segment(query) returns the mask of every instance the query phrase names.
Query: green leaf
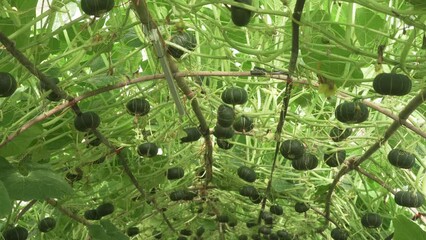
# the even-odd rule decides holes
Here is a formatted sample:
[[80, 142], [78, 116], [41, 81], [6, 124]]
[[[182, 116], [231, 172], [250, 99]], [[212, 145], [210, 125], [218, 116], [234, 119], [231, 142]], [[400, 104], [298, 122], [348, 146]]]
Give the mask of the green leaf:
[[125, 240], [130, 239], [125, 235], [109, 221], [107, 220], [100, 220], [100, 225], [92, 225], [88, 226], [89, 234], [92, 238], [94, 240]]
[[383, 37], [374, 32], [365, 30], [366, 29], [370, 29], [380, 31], [385, 28], [386, 21], [382, 17], [370, 10], [365, 8], [357, 9], [355, 21], [356, 24], [365, 27], [365, 29], [360, 27], [355, 28], [355, 34], [360, 44], [363, 46], [367, 45], [371, 43], [381, 43]]
[[0, 181], [0, 203], [1, 201], [0, 208], [0, 216], [4, 216], [10, 214], [10, 213], [12, 210], [12, 206], [10, 198], [6, 188], [3, 183], [3, 182]]
[[426, 232], [421, 229], [420, 226], [411, 220], [402, 215], [398, 215], [396, 219], [394, 221], [395, 230], [394, 235], [394, 240], [414, 240], [412, 239], [421, 240], [426, 240]]
[[32, 142], [33, 140], [37, 138], [42, 134], [43, 130], [42, 126], [40, 124], [36, 124], [38, 125], [35, 125], [23, 132], [19, 135], [12, 141], [6, 144], [4, 147], [0, 148], [0, 156], [6, 157], [11, 156], [16, 156], [25, 152]]
[[64, 196], [73, 192], [73, 190], [67, 182], [63, 178], [48, 170], [36, 170], [28, 172], [30, 173], [26, 176], [22, 175], [16, 171], [15, 172], [0, 176], [0, 180], [2, 180], [9, 194], [12, 199], [28, 201], [28, 200], [37, 199], [42, 200], [48, 198], [59, 198]]

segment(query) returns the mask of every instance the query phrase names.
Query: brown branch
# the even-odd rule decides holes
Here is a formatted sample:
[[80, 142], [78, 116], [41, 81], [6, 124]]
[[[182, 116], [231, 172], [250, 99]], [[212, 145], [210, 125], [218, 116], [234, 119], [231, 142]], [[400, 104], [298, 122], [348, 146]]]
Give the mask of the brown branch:
[[361, 174], [376, 182], [384, 188], [386, 189], [393, 194], [397, 193], [396, 192], [395, 190], [379, 178], [376, 176], [368, 172], [364, 169], [358, 166], [354, 168], [356, 169], [355, 170]]
[[15, 221], [15, 223], [19, 221], [19, 220], [25, 213], [31, 209], [33, 205], [38, 201], [36, 200], [32, 200], [22, 209], [21, 210], [16, 216]]
[[83, 218], [78, 215], [77, 215], [70, 210], [58, 204], [58, 202], [52, 199], [46, 199], [45, 201], [49, 204], [54, 207], [67, 216], [76, 221], [81, 223], [86, 226], [90, 226], [91, 224], [90, 222]]

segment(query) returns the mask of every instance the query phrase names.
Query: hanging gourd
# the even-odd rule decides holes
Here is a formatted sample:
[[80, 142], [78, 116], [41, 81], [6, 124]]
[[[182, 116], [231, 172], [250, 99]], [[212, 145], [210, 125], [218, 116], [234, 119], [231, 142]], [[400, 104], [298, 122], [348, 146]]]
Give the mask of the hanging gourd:
[[240, 195], [248, 197], [250, 197], [258, 195], [258, 192], [256, 188], [252, 186], [248, 185], [244, 186], [239, 190]]
[[297, 170], [311, 170], [317, 167], [318, 165], [318, 160], [316, 156], [310, 153], [304, 153], [303, 156], [297, 159], [294, 159], [292, 162], [292, 167]]
[[234, 133], [234, 129], [231, 127], [223, 127], [219, 125], [216, 125], [214, 128], [213, 134], [216, 138], [223, 139], [228, 139], [233, 137]]
[[337, 106], [335, 113], [336, 119], [344, 123], [359, 123], [363, 122], [368, 119], [369, 113], [368, 109], [365, 104], [364, 104], [360, 102], [344, 102]]
[[278, 215], [282, 215], [283, 213], [283, 209], [280, 205], [276, 204], [272, 205], [270, 207], [270, 212], [273, 214]]
[[294, 207], [295, 211], [299, 213], [303, 213], [309, 210], [309, 206], [305, 203], [301, 202], [297, 202]]
[[38, 223], [38, 228], [40, 232], [48, 232], [54, 229], [56, 225], [56, 221], [55, 219], [51, 217], [46, 217], [48, 218], [41, 219]]
[[361, 219], [361, 222], [364, 227], [371, 228], [376, 228], [380, 227], [382, 223], [382, 219], [381, 216], [375, 213], [365, 213]]
[[328, 166], [332, 167], [336, 167], [344, 162], [344, 161], [346, 157], [346, 151], [344, 150], [340, 150], [335, 152], [329, 153], [325, 153], [324, 156], [324, 161]]
[[283, 142], [282, 143], [280, 147], [280, 153], [286, 158], [290, 160], [293, 160], [302, 157], [305, 152], [305, 148], [302, 142], [298, 140], [287, 140]]
[[17, 87], [17, 83], [15, 78], [10, 74], [6, 72], [0, 72], [0, 97], [8, 97], [10, 96], [16, 91]]
[[26, 240], [28, 237], [28, 230], [25, 228], [20, 226], [16, 226], [16, 227], [11, 228], [3, 232], [3, 236], [4, 240]]
[[[231, 16], [233, 23], [237, 26], [246, 26], [249, 22], [251, 18], [252, 12], [243, 8], [235, 6], [231, 6]], [[243, 3], [249, 5], [253, 4], [252, 3], [252, 0], [235, 0], [235, 2]]]
[[[196, 36], [193, 32], [183, 31], [184, 32], [179, 32], [177, 33], [173, 36], [172, 37], [170, 41], [171, 42], [182, 47], [191, 51], [192, 51], [196, 48], [197, 44]], [[181, 56], [185, 53], [183, 50], [176, 48], [170, 45], [167, 49], [168, 53], [177, 59], [181, 58]]]
[[341, 129], [337, 127], [333, 127], [330, 132], [329, 135], [331, 139], [335, 142], [339, 142], [344, 140], [350, 136], [352, 132], [352, 130], [351, 128]]
[[395, 201], [395, 203], [399, 205], [404, 207], [417, 208], [422, 206], [424, 202], [425, 198], [424, 197], [420, 192], [404, 191], [400, 191], [396, 193], [394, 197]]
[[340, 228], [334, 228], [331, 232], [331, 236], [333, 239], [334, 240], [345, 240], [349, 237], [349, 233], [345, 230]]
[[237, 173], [240, 178], [250, 183], [255, 181], [256, 179], [256, 172], [252, 169], [248, 167], [244, 166], [242, 166], [238, 168]]
[[387, 158], [388, 160], [392, 165], [400, 168], [409, 169], [414, 166], [415, 162], [415, 156], [412, 154], [403, 150], [399, 149], [393, 149], [388, 153]]
[[408, 76], [404, 75], [405, 74], [389, 73], [380, 73], [374, 78], [373, 83], [373, 87], [376, 92], [383, 95], [387, 95], [402, 96], [407, 94], [411, 91], [412, 85], [412, 83]]
[[126, 234], [130, 237], [140, 234], [139, 233], [140, 231], [138, 227], [129, 227], [128, 229], [127, 227]]
[[217, 122], [220, 126], [225, 127], [229, 127], [233, 124], [235, 117], [234, 109], [224, 104], [221, 104], [218, 109], [217, 116]]
[[184, 169], [180, 167], [173, 167], [168, 169], [166, 175], [168, 180], [174, 180], [179, 179], [184, 177]]
[[192, 127], [188, 128], [185, 128], [184, 131], [186, 134], [186, 136], [181, 138], [180, 141], [181, 143], [192, 142], [199, 140], [201, 138], [201, 134], [200, 130], [196, 127]]
[[241, 132], [247, 132], [251, 131], [254, 127], [253, 122], [249, 117], [243, 115], [236, 119], [234, 123], [233, 122], [233, 127], [236, 131]]
[[150, 103], [144, 98], [135, 98], [131, 100], [126, 104], [126, 108], [131, 115], [144, 116], [149, 113], [150, 109]]
[[85, 112], [80, 114], [75, 117], [74, 121], [74, 125], [77, 130], [81, 132], [86, 132], [92, 129], [93, 129], [97, 128], [100, 124], [100, 117], [94, 112], [88, 111], [90, 112]]
[[137, 151], [140, 156], [147, 157], [153, 157], [157, 155], [158, 153], [158, 149], [159, 149], [156, 144], [148, 142], [139, 145]]
[[234, 105], [246, 103], [248, 99], [248, 95], [245, 89], [238, 87], [229, 87], [222, 92], [221, 97], [222, 101], [228, 104]]
[[114, 0], [81, 0], [81, 7], [84, 13], [88, 15], [100, 16], [102, 14], [108, 12], [113, 9], [114, 5]]

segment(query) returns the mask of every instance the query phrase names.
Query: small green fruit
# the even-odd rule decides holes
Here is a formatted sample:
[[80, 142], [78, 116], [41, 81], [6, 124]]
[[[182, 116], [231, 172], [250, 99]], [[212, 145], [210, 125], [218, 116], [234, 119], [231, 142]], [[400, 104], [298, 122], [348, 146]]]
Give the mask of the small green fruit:
[[366, 105], [360, 102], [345, 102], [339, 105], [338, 105], [335, 111], [335, 115], [337, 120], [344, 123], [360, 123], [365, 121], [368, 119], [369, 113], [368, 109]]
[[[252, 13], [250, 10], [247, 10], [243, 8], [234, 6], [231, 6], [231, 16], [233, 23], [237, 26], [246, 26], [250, 21]], [[237, 2], [243, 3], [249, 5], [253, 4], [252, 3], [252, 0], [234, 0]]]
[[327, 154], [328, 153], [324, 154], [324, 161], [328, 166], [332, 167], [336, 167], [344, 162], [344, 161], [346, 157], [346, 151], [344, 150], [339, 150], [339, 151]]
[[189, 128], [185, 128], [184, 130], [187, 136], [180, 139], [181, 141], [181, 143], [192, 142], [199, 140], [201, 138], [201, 134], [200, 130], [196, 127], [191, 127]]
[[174, 168], [169, 168], [167, 171], [167, 179], [170, 180], [174, 180], [179, 179], [184, 177], [184, 169], [180, 167], [172, 167]]
[[219, 125], [216, 125], [214, 128], [213, 134], [216, 138], [221, 139], [228, 139], [233, 137], [234, 133], [234, 129], [231, 127], [223, 127]]
[[[171, 42], [187, 49], [188, 50], [192, 51], [195, 49], [197, 45], [197, 41], [194, 33], [193, 32], [183, 31], [185, 32], [180, 32], [171, 37], [170, 43]], [[179, 49], [172, 46], [169, 46], [167, 49], [168, 53], [177, 59], [181, 58], [181, 57], [185, 52]]]
[[90, 112], [86, 112], [82, 113], [81, 114], [76, 116], [74, 121], [74, 125], [77, 130], [81, 132], [86, 132], [92, 129], [93, 129], [97, 128], [100, 124], [100, 117], [94, 112], [88, 111]]
[[221, 223], [227, 223], [229, 222], [229, 218], [228, 215], [223, 214], [218, 216], [217, 217], [217, 221]]
[[126, 234], [130, 237], [134, 236], [136, 235], [140, 233], [138, 232], [140, 232], [138, 227], [129, 227], [128, 229], [127, 227]]
[[271, 205], [270, 208], [270, 212], [273, 214], [278, 215], [282, 215], [283, 213], [283, 209], [280, 205], [274, 204], [276, 205]]
[[150, 103], [144, 98], [135, 98], [131, 100], [126, 104], [126, 108], [127, 110], [131, 115], [144, 116], [149, 113], [150, 109]]
[[334, 240], [345, 240], [349, 237], [349, 233], [345, 230], [340, 228], [334, 228], [331, 232], [331, 236], [333, 239]]
[[81, 7], [84, 13], [88, 15], [100, 16], [102, 14], [108, 12], [113, 9], [114, 5], [114, 0], [81, 0]]
[[246, 90], [242, 88], [238, 87], [231, 87], [226, 89], [222, 92], [221, 97], [222, 101], [228, 104], [234, 105], [246, 103], [248, 99], [248, 95]]
[[361, 222], [364, 227], [371, 228], [377, 228], [381, 226], [382, 222], [381, 216], [375, 213], [367, 213], [361, 218]]
[[395, 203], [399, 205], [404, 207], [417, 208], [422, 206], [425, 200], [424, 196], [419, 192], [405, 191], [400, 191], [396, 193], [394, 197], [395, 201]]
[[87, 220], [100, 220], [101, 218], [102, 217], [98, 215], [96, 209], [93, 209], [85, 211], [84, 216]]
[[280, 153], [286, 158], [290, 160], [301, 158], [305, 152], [305, 148], [302, 142], [298, 140], [293, 140], [287, 140], [283, 142], [282, 143], [280, 147]]
[[237, 118], [233, 124], [233, 127], [236, 131], [241, 132], [247, 132], [251, 131], [254, 127], [254, 125], [252, 119], [246, 116], [239, 116], [241, 117]]
[[387, 95], [402, 96], [407, 94], [411, 91], [412, 85], [412, 83], [408, 76], [404, 75], [405, 74], [389, 73], [380, 73], [374, 78], [373, 83], [373, 87], [376, 92], [383, 95]]
[[344, 140], [350, 136], [352, 132], [352, 130], [351, 128], [341, 129], [337, 127], [333, 127], [329, 134], [329, 135], [334, 142], [339, 142]]
[[218, 109], [217, 116], [217, 124], [218, 124], [223, 127], [229, 127], [233, 124], [235, 117], [234, 109], [224, 104], [221, 104]]
[[292, 161], [292, 165], [294, 169], [299, 170], [311, 170], [317, 167], [318, 165], [318, 160], [316, 156], [310, 153], [306, 153], [301, 157]]
[[4, 240], [26, 240], [28, 237], [28, 232], [26, 228], [19, 226], [17, 226], [7, 230], [3, 233], [3, 236]]
[[309, 210], [309, 206], [305, 203], [301, 202], [297, 202], [294, 207], [295, 211], [299, 213], [303, 213]]
[[180, 234], [184, 235], [185, 236], [191, 236], [192, 234], [192, 230], [188, 229], [182, 229], [181, 231], [180, 229]]
[[113, 213], [115, 209], [113, 204], [111, 203], [103, 203], [96, 208], [96, 213], [97, 211], [98, 216], [103, 217], [105, 216]]
[[140, 156], [147, 157], [153, 157], [157, 155], [158, 153], [158, 149], [157, 145], [153, 143], [147, 142], [148, 143], [144, 143], [138, 146], [138, 150], [137, 151]]
[[234, 145], [230, 143], [226, 140], [222, 139], [217, 139], [217, 144], [219, 148], [226, 150], [231, 149]]
[[255, 181], [257, 177], [256, 176], [256, 172], [252, 169], [248, 167], [244, 166], [242, 166], [238, 168], [237, 173], [240, 178], [250, 183]]
[[393, 149], [388, 153], [387, 158], [388, 160], [392, 165], [400, 168], [409, 169], [414, 166], [415, 162], [415, 156], [412, 154], [403, 150], [399, 149]]
[[48, 232], [54, 229], [56, 225], [56, 221], [55, 219], [51, 217], [47, 217], [39, 221], [38, 226], [39, 231], [42, 232]]
[[17, 83], [15, 78], [10, 74], [6, 72], [0, 72], [0, 97], [8, 97], [10, 96], [16, 91], [17, 87]]

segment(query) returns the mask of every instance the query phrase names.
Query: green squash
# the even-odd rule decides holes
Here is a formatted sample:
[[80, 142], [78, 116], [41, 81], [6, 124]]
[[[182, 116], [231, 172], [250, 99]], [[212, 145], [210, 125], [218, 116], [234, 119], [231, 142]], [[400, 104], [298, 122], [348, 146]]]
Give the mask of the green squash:
[[257, 189], [255, 187], [248, 185], [244, 186], [239, 190], [240, 195], [248, 197], [256, 196], [259, 195]]
[[311, 170], [317, 167], [318, 165], [318, 160], [316, 156], [312, 154], [308, 153], [306, 153], [301, 157], [292, 161], [292, 167], [297, 170]]
[[48, 232], [54, 229], [56, 225], [56, 221], [55, 219], [51, 217], [47, 217], [39, 221], [38, 226], [39, 231], [42, 232]]
[[348, 138], [351, 134], [352, 133], [352, 129], [351, 128], [341, 129], [337, 127], [333, 127], [330, 132], [329, 135], [331, 139], [335, 142], [339, 142], [344, 140]]
[[380, 227], [382, 223], [382, 219], [381, 216], [375, 213], [367, 213], [363, 215], [361, 219], [361, 222], [364, 227], [371, 228], [376, 228]]
[[380, 73], [374, 78], [373, 83], [373, 87], [376, 92], [383, 95], [387, 95], [402, 96], [407, 94], [411, 91], [412, 85], [412, 83], [408, 76], [404, 75], [405, 74], [389, 73]]
[[270, 227], [263, 225], [264, 226], [260, 226], [258, 232], [259, 230], [259, 233], [266, 235], [268, 235], [272, 233], [272, 229]]
[[130, 237], [134, 236], [138, 234], [139, 234], [140, 231], [138, 227], [129, 227], [128, 229], [127, 227], [126, 234]]
[[100, 117], [94, 112], [88, 111], [90, 112], [86, 112], [82, 113], [81, 114], [76, 116], [74, 120], [74, 125], [77, 130], [81, 132], [86, 132], [92, 129], [93, 129], [97, 128], [100, 124]]
[[368, 109], [365, 104], [364, 104], [360, 102], [344, 102], [337, 106], [336, 110], [335, 111], [335, 115], [337, 120], [344, 123], [360, 123], [365, 121], [368, 119], [369, 113]]
[[252, 169], [248, 167], [244, 166], [242, 166], [238, 168], [237, 173], [239, 177], [245, 181], [250, 182], [250, 183], [255, 181], [256, 179], [256, 172]]
[[101, 218], [101, 216], [97, 214], [97, 213], [96, 209], [89, 209], [91, 210], [86, 210], [84, 213], [84, 215], [85, 219], [90, 220], [100, 220]]
[[168, 169], [166, 175], [168, 180], [174, 180], [179, 179], [184, 177], [184, 169], [180, 167], [173, 167]]
[[257, 204], [261, 203], [262, 199], [261, 195], [257, 193], [258, 194], [255, 194], [249, 197], [249, 199], [250, 199], [252, 203]]
[[150, 109], [150, 103], [144, 98], [135, 98], [131, 100], [126, 104], [126, 108], [129, 113], [129, 114], [134, 115], [140, 116], [144, 116], [149, 113]]
[[3, 236], [4, 240], [26, 240], [28, 237], [28, 230], [25, 228], [20, 226], [16, 226], [3, 232]]
[[158, 153], [158, 149], [159, 149], [157, 145], [153, 143], [147, 142], [148, 143], [144, 143], [138, 146], [138, 150], [137, 151], [140, 156], [147, 157], [153, 157], [157, 155]]
[[273, 214], [278, 215], [282, 215], [283, 213], [283, 209], [280, 205], [276, 204], [272, 205], [270, 207], [270, 212]]
[[239, 132], [243, 132], [243, 133], [251, 131], [254, 127], [253, 121], [249, 117], [245, 116], [239, 116], [241, 117], [237, 118], [233, 124], [234, 131], [235, 130]]
[[216, 138], [221, 139], [228, 139], [233, 137], [234, 133], [234, 129], [231, 127], [223, 127], [219, 125], [216, 125], [214, 128], [213, 134]]
[[228, 142], [228, 141], [221, 139], [217, 139], [217, 144], [219, 148], [226, 150], [230, 149], [234, 146], [233, 144]]
[[338, 228], [334, 228], [331, 232], [331, 236], [333, 239], [334, 240], [345, 240], [349, 237], [349, 233], [344, 229]]
[[285, 240], [292, 240], [295, 238], [292, 235], [285, 230], [279, 230], [276, 232], [279, 238]]
[[224, 104], [221, 104], [218, 109], [217, 116], [217, 124], [223, 127], [229, 127], [233, 124], [235, 117], [234, 109]]
[[338, 150], [340, 151], [329, 153], [330, 154], [326, 153], [324, 155], [324, 161], [328, 166], [332, 167], [336, 167], [343, 163], [346, 158], [346, 151], [344, 150]]
[[180, 234], [184, 235], [185, 236], [191, 236], [192, 234], [192, 230], [188, 229], [182, 229], [181, 231], [180, 229]]
[[283, 142], [282, 143], [280, 147], [280, 152], [282, 155], [284, 157], [290, 160], [295, 160], [293, 159], [301, 158], [305, 152], [305, 148], [302, 142], [298, 140], [292, 139], [290, 140], [286, 140]]
[[[51, 101], [58, 101], [62, 99], [59, 95], [53, 92], [51, 92], [46, 98]], [[44, 82], [40, 82], [40, 87], [42, 90], [43, 91], [49, 91], [51, 90], [49, 86]], [[53, 78], [48, 78], [48, 82], [49, 81], [56, 85], [59, 83], [59, 79], [55, 77]]]
[[190, 191], [186, 190], [178, 190], [171, 192], [169, 196], [171, 201], [187, 200], [188, 201], [193, 200], [193, 199], [196, 195], [196, 194]]
[[191, 127], [189, 128], [185, 128], [184, 130], [187, 136], [180, 139], [180, 141], [181, 143], [192, 142], [199, 140], [201, 138], [201, 134], [200, 130], [196, 127]]
[[103, 217], [109, 215], [113, 213], [115, 209], [114, 205], [111, 203], [104, 203], [100, 205], [96, 208], [97, 215], [101, 217]]
[[303, 213], [309, 210], [309, 206], [305, 203], [301, 202], [297, 202], [294, 207], [295, 211], [299, 213]]
[[271, 213], [267, 212], [263, 212], [261, 216], [261, 217], [263, 220], [265, 224], [272, 225], [273, 223], [273, 215]]
[[415, 162], [415, 156], [412, 154], [403, 150], [399, 149], [393, 149], [388, 153], [387, 158], [388, 160], [392, 165], [400, 168], [409, 169], [414, 166]]
[[81, 0], [81, 7], [84, 13], [88, 15], [100, 16], [102, 14], [108, 12], [113, 9], [114, 5], [115, 5], [114, 0]]
[[16, 91], [17, 87], [17, 83], [15, 78], [10, 74], [6, 72], [0, 72], [0, 97], [8, 97], [10, 96]]
[[400, 191], [396, 193], [394, 197], [395, 201], [395, 203], [399, 205], [404, 207], [417, 208], [422, 206], [424, 202], [425, 198], [424, 197], [420, 192], [404, 191]]
[[[247, 10], [243, 8], [235, 6], [231, 6], [231, 18], [233, 22], [236, 26], [246, 26], [250, 21], [252, 13], [250, 10]], [[252, 0], [235, 0], [235, 2], [243, 3], [249, 5], [253, 4], [252, 3]]]
[[[192, 32], [188, 32], [184, 31], [186, 32], [179, 32], [173, 36], [172, 37], [170, 41], [171, 42], [182, 47], [187, 49], [191, 51], [193, 51], [197, 45], [197, 41], [194, 33]], [[185, 52], [179, 49], [172, 46], [169, 46], [167, 49], [168, 53], [177, 59], [181, 58], [181, 57]]]
[[233, 105], [242, 104], [246, 103], [248, 99], [248, 95], [246, 90], [242, 88], [238, 87], [231, 87], [227, 88], [222, 92], [221, 97], [222, 101], [225, 103]]

